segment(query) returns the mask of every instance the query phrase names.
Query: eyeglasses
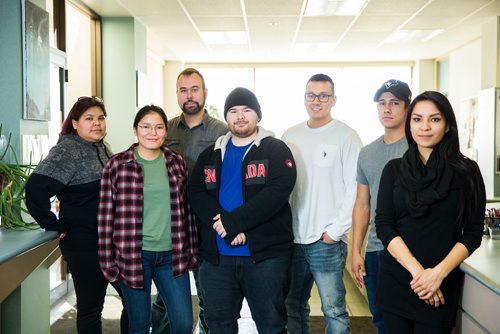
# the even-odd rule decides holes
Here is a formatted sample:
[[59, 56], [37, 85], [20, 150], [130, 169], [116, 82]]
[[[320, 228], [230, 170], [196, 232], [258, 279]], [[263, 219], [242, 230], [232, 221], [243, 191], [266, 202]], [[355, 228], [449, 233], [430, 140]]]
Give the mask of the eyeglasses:
[[152, 132], [154, 128], [155, 132], [163, 132], [166, 130], [166, 126], [163, 124], [158, 124], [154, 125], [146, 123], [141, 125], [140, 124], [136, 125], [140, 128], [148, 132]]
[[184, 95], [189, 93], [190, 92], [192, 93], [190, 94], [195, 94], [199, 92], [200, 91], [200, 87], [196, 86], [194, 86], [190, 88], [181, 87], [183, 88], [178, 89], [178, 93], [182, 94]]
[[317, 97], [319, 101], [323, 103], [324, 103], [328, 102], [329, 98], [334, 96], [332, 95], [334, 94], [328, 94], [322, 93], [318, 95], [317, 95], [313, 93], [305, 93], [304, 96], [306, 101], [309, 102], [314, 102], [314, 101]]
[[82, 96], [78, 98], [77, 101], [87, 100], [87, 99], [92, 101], [93, 102], [104, 103], [102, 99], [100, 97], [94, 96], [89, 97], [87, 96]]

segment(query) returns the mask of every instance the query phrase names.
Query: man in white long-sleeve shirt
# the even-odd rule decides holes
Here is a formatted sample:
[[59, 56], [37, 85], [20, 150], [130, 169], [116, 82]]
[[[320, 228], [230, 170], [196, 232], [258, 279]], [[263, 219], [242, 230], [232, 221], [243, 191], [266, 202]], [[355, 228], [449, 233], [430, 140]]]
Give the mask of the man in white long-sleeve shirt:
[[333, 79], [324, 74], [316, 74], [309, 79], [306, 86], [304, 101], [309, 117], [307, 121], [290, 128], [284, 133], [283, 138], [290, 148], [296, 161], [297, 171], [297, 181], [290, 200], [293, 214], [294, 248], [291, 271], [291, 286], [286, 302], [288, 319], [287, 326], [289, 333], [309, 333], [309, 300], [313, 282], [317, 285], [326, 322], [326, 333], [349, 333], [349, 320], [345, 302], [345, 289], [342, 278], [347, 252], [347, 233], [352, 224], [351, 216], [356, 194], [356, 163], [362, 144], [356, 132], [345, 124], [332, 118], [331, 111], [336, 102]]

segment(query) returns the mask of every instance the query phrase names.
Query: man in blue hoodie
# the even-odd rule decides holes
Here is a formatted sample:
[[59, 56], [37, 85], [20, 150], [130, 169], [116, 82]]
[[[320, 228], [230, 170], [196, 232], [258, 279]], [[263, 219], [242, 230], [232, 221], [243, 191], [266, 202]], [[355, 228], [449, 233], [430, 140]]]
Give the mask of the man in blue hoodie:
[[258, 125], [262, 115], [259, 103], [255, 95], [247, 89], [239, 87], [233, 90], [226, 99], [224, 113], [230, 132], [223, 136], [201, 153], [190, 177], [189, 196], [191, 205], [196, 214], [200, 232], [200, 252], [203, 262], [199, 270], [199, 278], [205, 305], [205, 319], [212, 333], [236, 333], [238, 329], [238, 320], [243, 299], [246, 298], [259, 333], [286, 333], [286, 310], [284, 302], [288, 291], [288, 273], [293, 247], [292, 217], [288, 198], [295, 184], [296, 170], [292, 154], [286, 144]]

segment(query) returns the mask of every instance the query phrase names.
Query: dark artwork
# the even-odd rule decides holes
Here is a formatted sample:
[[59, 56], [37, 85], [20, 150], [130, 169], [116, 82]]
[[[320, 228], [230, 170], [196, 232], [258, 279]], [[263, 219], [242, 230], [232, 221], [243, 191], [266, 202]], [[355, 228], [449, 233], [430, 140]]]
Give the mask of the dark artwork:
[[25, 107], [23, 115], [24, 119], [43, 120], [50, 121], [50, 95], [49, 30], [49, 13], [26, 0], [25, 3], [25, 15], [24, 46], [25, 54], [24, 61]]

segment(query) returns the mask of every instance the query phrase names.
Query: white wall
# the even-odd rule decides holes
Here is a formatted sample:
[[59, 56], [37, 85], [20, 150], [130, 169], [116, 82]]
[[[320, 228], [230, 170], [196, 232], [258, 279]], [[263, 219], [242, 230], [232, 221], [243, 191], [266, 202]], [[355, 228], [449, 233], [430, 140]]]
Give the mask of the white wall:
[[165, 111], [169, 119], [181, 113], [181, 109], [179, 107], [177, 102], [176, 87], [176, 79], [178, 75], [184, 68], [185, 64], [183, 62], [169, 61], [165, 63], [163, 74], [164, 82], [164, 101]]
[[455, 111], [459, 110], [461, 100], [465, 98], [478, 95], [481, 88], [481, 40], [476, 40], [449, 54], [449, 95], [448, 97]]
[[148, 104], [154, 104], [165, 109], [164, 102], [163, 90], [164, 92], [163, 73], [164, 61], [159, 57], [152, 52], [148, 50], [147, 55], [147, 67], [148, 89], [148, 100], [144, 102]]

